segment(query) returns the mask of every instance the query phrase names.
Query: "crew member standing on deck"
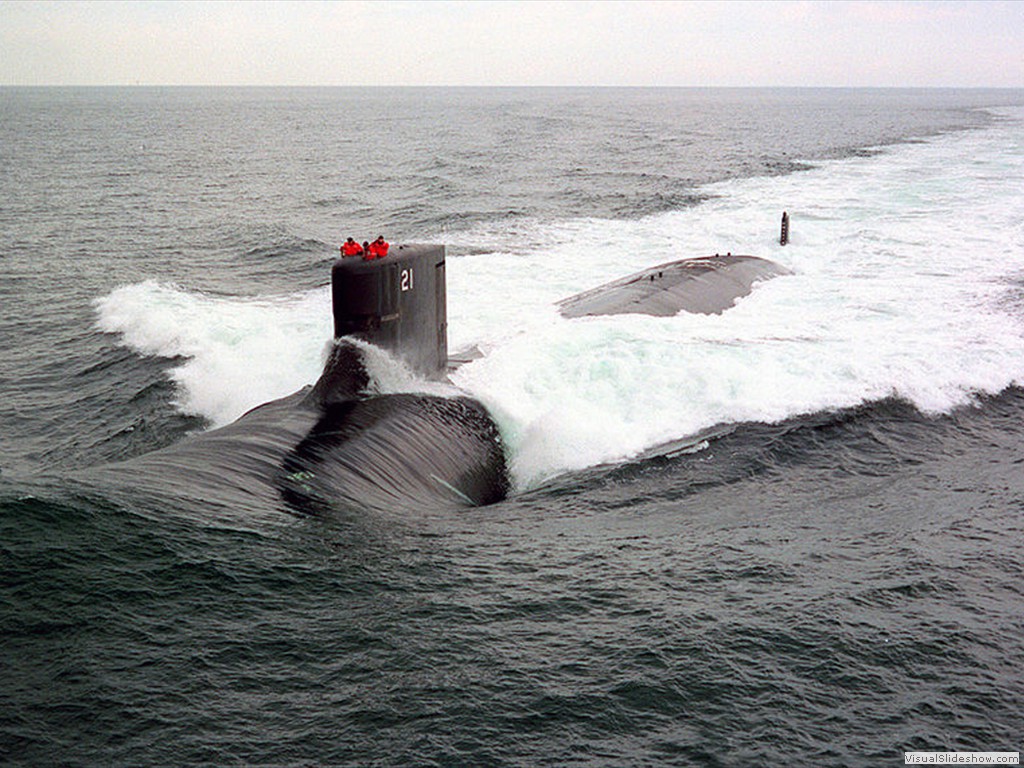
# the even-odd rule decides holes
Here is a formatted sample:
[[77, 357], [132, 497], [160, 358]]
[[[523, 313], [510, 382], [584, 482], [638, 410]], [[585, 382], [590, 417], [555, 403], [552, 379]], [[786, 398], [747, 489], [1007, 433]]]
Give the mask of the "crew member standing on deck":
[[369, 245], [369, 254], [368, 258], [375, 258], [379, 259], [387, 256], [389, 249], [389, 243], [385, 241], [383, 236], [381, 235]]
[[350, 236], [340, 248], [342, 257], [357, 256], [363, 254], [363, 248]]

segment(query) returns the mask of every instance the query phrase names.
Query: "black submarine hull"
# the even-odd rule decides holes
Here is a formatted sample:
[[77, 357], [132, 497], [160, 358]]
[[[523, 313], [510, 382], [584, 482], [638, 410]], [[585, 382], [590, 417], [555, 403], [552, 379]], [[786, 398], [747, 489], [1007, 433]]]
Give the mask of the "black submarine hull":
[[103, 475], [108, 483], [117, 475], [139, 488], [176, 497], [197, 497], [211, 505], [237, 509], [282, 506], [295, 513], [316, 513], [338, 508], [414, 511], [418, 509], [481, 506], [504, 499], [510, 489], [499, 430], [481, 403], [464, 396], [444, 397], [417, 393], [373, 394], [373, 382], [365, 367], [365, 348], [345, 338], [334, 342], [325, 370], [316, 384], [287, 397], [258, 406], [225, 427], [194, 435], [164, 449], [91, 472]]
[[482, 404], [465, 396], [444, 397], [418, 393], [382, 393], [367, 364], [368, 343], [382, 349], [421, 376], [441, 379], [447, 363], [445, 248], [437, 245], [401, 245], [383, 259], [340, 258], [332, 267], [332, 296], [335, 339], [319, 380], [310, 388], [257, 407], [225, 427], [194, 435], [175, 445], [103, 470], [132, 476], [134, 485], [149, 488], [164, 488], [177, 495], [202, 494], [208, 501], [228, 506], [284, 504], [292, 511], [308, 512], [336, 506], [395, 510], [485, 505], [505, 498], [510, 487], [499, 430]]
[[719, 314], [733, 306], [738, 299], [749, 294], [756, 283], [776, 277], [791, 274], [790, 270], [774, 262], [754, 256], [726, 254], [680, 260], [654, 266], [560, 301], [558, 305], [560, 313], [567, 318], [604, 315], [638, 313], [656, 316], [672, 316], [682, 311], [701, 314]]
[[[393, 510], [486, 505], [505, 498], [511, 486], [500, 431], [485, 407], [474, 398], [413, 393], [382, 394], [367, 365], [369, 344], [383, 349], [421, 376], [441, 379], [449, 368], [480, 355], [471, 353], [448, 357], [447, 342], [444, 246], [432, 245], [401, 245], [383, 260], [339, 259], [332, 267], [332, 295], [335, 338], [321, 376], [314, 385], [292, 395], [255, 408], [230, 425], [188, 438], [177, 445], [97, 471], [123, 475], [135, 486], [162, 487], [175, 496], [197, 495], [209, 503], [240, 508], [251, 502], [282, 504], [296, 512], [316, 511], [339, 505]], [[722, 312], [762, 280], [789, 273], [781, 266], [756, 257], [727, 255], [669, 262], [587, 291], [558, 303], [562, 315], [569, 318], [635, 312], [666, 316], [683, 311], [711, 313]], [[686, 447], [678, 440], [644, 456], [669, 455]]]

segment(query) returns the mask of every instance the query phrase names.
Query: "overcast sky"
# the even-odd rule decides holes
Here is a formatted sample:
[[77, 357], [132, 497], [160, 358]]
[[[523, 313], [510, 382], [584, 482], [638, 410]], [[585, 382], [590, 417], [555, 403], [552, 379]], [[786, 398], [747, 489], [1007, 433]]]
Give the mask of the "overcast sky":
[[117, 84], [220, 85], [591, 85], [614, 86], [974, 86], [1024, 87], [1024, 2], [714, 2], [497, 0], [386, 2], [162, 2], [51, 2], [0, 0], [0, 85], [94, 85]]

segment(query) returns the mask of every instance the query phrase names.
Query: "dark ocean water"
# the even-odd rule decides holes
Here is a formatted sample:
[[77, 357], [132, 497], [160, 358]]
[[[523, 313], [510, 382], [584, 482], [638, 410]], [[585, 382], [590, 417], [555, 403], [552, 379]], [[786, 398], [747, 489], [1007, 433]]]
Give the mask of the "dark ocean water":
[[[608, 765], [896, 765], [905, 750], [1020, 750], [1024, 725], [1024, 207], [1019, 174], [1024, 153], [1022, 91], [422, 89], [4, 89], [0, 91], [0, 761], [6, 765]], [[331, 327], [324, 288], [339, 239], [349, 232], [449, 244], [453, 336], [494, 346], [496, 363], [460, 380], [493, 409], [506, 435], [518, 490], [507, 502], [472, 510], [336, 510], [302, 518], [273, 503], [226, 504], [180, 477], [160, 488], [105, 483], [89, 469], [161, 448], [312, 380]], [[583, 327], [529, 325], [550, 297], [578, 291], [647, 263], [717, 251], [753, 252], [788, 263], [799, 278], [721, 318], [682, 328], [615, 321]], [[722, 421], [740, 425], [695, 453], [643, 462], [627, 458], [652, 440]], [[546, 357], [495, 330], [512, 317], [545, 342]], [[511, 389], [514, 368], [565, 401], [557, 419], [543, 393]], [[693, 350], [715, 375], [695, 380], [669, 360]], [[785, 252], [774, 243], [780, 210], [792, 209], [795, 243]], [[598, 363], [565, 386], [580, 402], [556, 389], [580, 356]], [[507, 264], [542, 264], [511, 284]]]

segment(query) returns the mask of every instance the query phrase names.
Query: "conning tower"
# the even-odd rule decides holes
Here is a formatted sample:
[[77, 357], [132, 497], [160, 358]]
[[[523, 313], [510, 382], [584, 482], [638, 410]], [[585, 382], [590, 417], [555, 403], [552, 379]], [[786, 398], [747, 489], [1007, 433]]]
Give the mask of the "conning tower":
[[445, 264], [445, 249], [443, 245], [407, 244], [393, 247], [387, 257], [368, 261], [358, 257], [341, 258], [332, 267], [332, 296], [335, 338], [354, 336], [387, 350], [401, 359], [416, 372], [437, 378], [444, 374], [448, 362], [447, 347]]

